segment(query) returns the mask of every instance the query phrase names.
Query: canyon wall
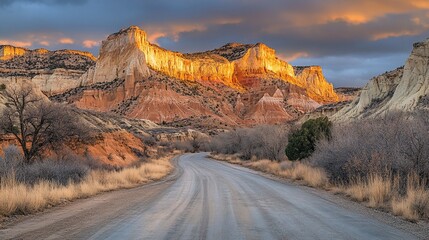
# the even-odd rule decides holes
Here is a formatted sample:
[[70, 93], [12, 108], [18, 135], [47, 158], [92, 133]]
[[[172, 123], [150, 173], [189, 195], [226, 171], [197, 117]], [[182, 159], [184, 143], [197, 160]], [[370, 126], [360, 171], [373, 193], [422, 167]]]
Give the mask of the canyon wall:
[[413, 111], [417, 109], [429, 107], [429, 38], [428, 40], [414, 44], [412, 51], [404, 66], [383, 74], [372, 79], [362, 90], [359, 96], [348, 105], [332, 116], [332, 119], [336, 121], [347, 121], [367, 117], [381, 117], [390, 112], [395, 111]]
[[309, 89], [308, 93], [317, 101], [324, 102], [338, 101], [338, 97], [334, 91], [332, 85], [327, 82], [322, 73], [320, 67], [309, 67], [300, 77], [296, 77], [292, 66], [276, 57], [275, 50], [261, 43], [255, 44], [228, 44], [218, 49], [199, 53], [185, 54], [169, 51], [149, 42], [145, 31], [133, 26], [111, 35], [102, 44], [99, 58], [95, 67], [82, 80], [88, 84], [110, 81], [117, 79], [129, 79], [131, 86], [136, 79], [140, 79], [150, 75], [150, 69], [176, 79], [192, 81], [206, 81], [219, 82], [227, 86], [240, 90], [251, 87], [261, 79], [278, 79]]

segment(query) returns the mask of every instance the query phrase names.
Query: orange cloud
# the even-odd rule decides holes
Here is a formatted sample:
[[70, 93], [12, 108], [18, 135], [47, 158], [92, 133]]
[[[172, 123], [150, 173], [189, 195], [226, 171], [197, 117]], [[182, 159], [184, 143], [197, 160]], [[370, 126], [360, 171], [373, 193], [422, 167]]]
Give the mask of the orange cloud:
[[203, 31], [207, 29], [207, 28], [204, 24], [192, 23], [189, 24], [185, 23], [174, 24], [169, 23], [171, 24], [159, 25], [155, 25], [149, 26], [145, 28], [147, 30], [148, 34], [148, 40], [152, 42], [156, 42], [160, 37], [171, 37], [174, 41], [178, 41], [180, 33], [196, 31]]
[[278, 54], [279, 58], [287, 62], [290, 62], [300, 58], [307, 57], [310, 55], [306, 52], [298, 52], [291, 55], [287, 55], [283, 54], [282, 53]]
[[236, 24], [238, 24], [242, 22], [242, 19], [238, 18], [221, 18], [219, 19], [215, 19], [209, 22], [213, 23], [211, 24], [219, 25]]
[[162, 32], [153, 32], [155, 33], [148, 34], [148, 41], [152, 43], [157, 43], [157, 41], [159, 38], [166, 37], [166, 33]]
[[88, 48], [92, 48], [96, 46], [100, 45], [100, 41], [90, 40], [84, 40], [82, 43], [84, 47]]
[[392, 37], [409, 36], [417, 35], [420, 34], [420, 31], [410, 31], [406, 30], [404, 31], [392, 32], [388, 32], [373, 34], [371, 38], [371, 40], [375, 41]]
[[61, 38], [60, 40], [59, 38], [59, 43], [64, 44], [73, 44], [74, 42], [74, 40], [70, 38]]
[[40, 41], [39, 44], [44, 46], [48, 46], [51, 44], [47, 41]]
[[424, 9], [429, 9], [429, 1], [425, 0], [415, 0], [411, 1], [411, 4], [419, 8]]
[[148, 40], [155, 43], [159, 38], [164, 37], [171, 37], [174, 41], [178, 41], [181, 33], [196, 31], [206, 31], [209, 25], [218, 25], [237, 24], [243, 21], [239, 18], [219, 18], [217, 19], [213, 19], [203, 20], [197, 23], [192, 22], [192, 23], [187, 22], [179, 23], [170, 23], [154, 25], [155, 24], [149, 25], [144, 27], [148, 34]]
[[26, 41], [19, 41], [0, 39], [0, 45], [10, 45], [18, 47], [30, 47], [32, 44], [32, 42]]
[[[297, 10], [293, 12], [286, 10], [279, 16], [282, 20], [291, 24], [294, 26], [308, 26], [312, 25], [323, 24], [334, 21], [341, 20], [355, 25], [367, 23], [381, 17], [391, 14], [402, 14], [425, 9], [429, 9], [429, 0], [377, 0], [343, 1], [339, 0], [337, 1], [333, 1], [333, 4], [326, 4], [322, 1], [320, 1], [320, 5], [311, 9], [304, 9], [301, 11]], [[279, 26], [275, 28], [269, 28], [273, 31], [279, 30]], [[302, 14], [303, 10], [307, 14]]]

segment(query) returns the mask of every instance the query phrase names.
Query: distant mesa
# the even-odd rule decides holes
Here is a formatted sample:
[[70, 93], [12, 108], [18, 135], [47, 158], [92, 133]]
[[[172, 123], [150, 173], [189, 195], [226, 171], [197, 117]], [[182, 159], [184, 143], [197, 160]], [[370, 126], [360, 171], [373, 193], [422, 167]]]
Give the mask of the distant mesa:
[[[45, 54], [52, 52], [43, 48], [36, 49], [34, 50], [30, 50], [26, 48], [12, 46], [10, 45], [0, 45], [0, 60], [9, 60], [13, 58], [18, 56], [22, 56], [26, 54]], [[73, 54], [85, 56], [95, 61], [96, 59], [97, 58], [92, 55], [92, 53], [83, 51], [62, 49], [64, 50], [60, 50], [52, 51], [53, 52], [51, 53], [62, 54]]]

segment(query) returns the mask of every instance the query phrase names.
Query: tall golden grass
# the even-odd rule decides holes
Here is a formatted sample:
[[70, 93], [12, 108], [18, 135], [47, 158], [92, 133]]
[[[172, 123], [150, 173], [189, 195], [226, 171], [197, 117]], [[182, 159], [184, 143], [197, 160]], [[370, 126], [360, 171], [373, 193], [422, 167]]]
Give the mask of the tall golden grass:
[[27, 214], [36, 212], [51, 206], [57, 205], [70, 200], [92, 196], [98, 193], [123, 188], [130, 188], [140, 184], [158, 180], [166, 176], [172, 170], [171, 157], [165, 157], [145, 163], [138, 167], [126, 168], [119, 171], [92, 171], [84, 180], [79, 183], [71, 183], [65, 186], [47, 181], [41, 181], [32, 186], [17, 182], [13, 176], [3, 180], [0, 183], [0, 216], [9, 216], [15, 214]]
[[402, 217], [410, 221], [415, 221], [429, 218], [429, 190], [426, 188], [427, 182], [419, 178], [418, 174], [409, 174], [405, 180], [407, 184], [405, 192], [399, 188], [401, 188], [399, 183], [402, 179], [398, 176], [393, 176], [389, 173], [383, 175], [374, 173], [370, 174], [368, 178], [362, 178], [356, 179], [348, 184], [331, 184], [327, 175], [323, 169], [314, 167], [302, 162], [295, 162], [285, 161], [281, 163], [269, 160], [242, 161], [237, 155], [211, 154], [210, 157], [221, 160], [240, 165], [256, 170], [282, 177], [294, 180], [298, 180], [308, 186], [330, 190], [336, 193], [341, 193], [347, 195], [353, 200], [358, 202], [362, 202], [369, 207], [381, 209]]

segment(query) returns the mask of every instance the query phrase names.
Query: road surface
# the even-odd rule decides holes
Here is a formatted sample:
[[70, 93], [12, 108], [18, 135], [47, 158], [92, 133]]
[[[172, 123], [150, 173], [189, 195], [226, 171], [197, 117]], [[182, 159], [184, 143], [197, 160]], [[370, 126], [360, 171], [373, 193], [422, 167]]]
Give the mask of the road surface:
[[313, 193], [304, 187], [298, 187], [292, 184], [278, 182], [264, 177], [250, 170], [205, 158], [204, 153], [182, 155], [178, 161], [178, 167], [175, 173], [164, 181], [132, 189], [116, 191], [99, 195], [90, 199], [79, 200], [66, 206], [58, 207], [11, 224], [0, 231], [0, 239], [211, 239], [382, 239], [416, 239], [414, 235], [377, 220], [367, 214], [363, 214], [340, 206], [335, 203]]

